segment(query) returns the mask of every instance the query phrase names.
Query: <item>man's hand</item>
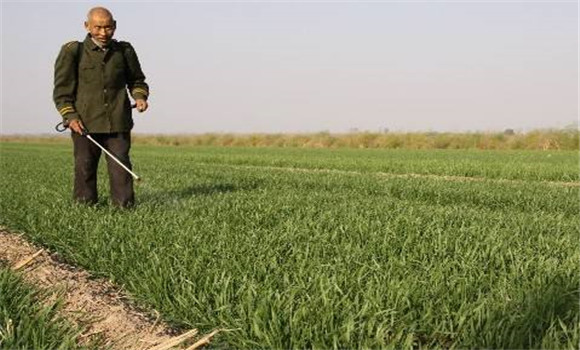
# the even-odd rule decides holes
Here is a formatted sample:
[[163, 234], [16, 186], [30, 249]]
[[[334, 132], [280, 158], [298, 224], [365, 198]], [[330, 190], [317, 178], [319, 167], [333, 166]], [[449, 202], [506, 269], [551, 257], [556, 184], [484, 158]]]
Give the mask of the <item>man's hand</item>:
[[148, 104], [146, 100], [142, 99], [137, 99], [136, 101], [135, 99], [136, 108], [139, 112], [143, 112], [147, 110], [148, 106]]
[[68, 126], [72, 131], [77, 133], [81, 135], [85, 133], [84, 127], [81, 121], [77, 119], [74, 119], [69, 122]]

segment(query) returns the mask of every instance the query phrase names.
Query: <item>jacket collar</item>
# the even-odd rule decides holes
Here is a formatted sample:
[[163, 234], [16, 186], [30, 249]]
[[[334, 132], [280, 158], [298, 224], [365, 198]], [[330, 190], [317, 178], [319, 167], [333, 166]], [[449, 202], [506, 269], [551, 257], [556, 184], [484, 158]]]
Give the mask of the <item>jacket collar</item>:
[[[91, 50], [95, 51], [98, 50], [102, 50], [102, 48], [95, 43], [92, 38], [90, 34], [87, 34], [84, 41], [83, 45]], [[109, 44], [107, 47], [109, 49], [113, 49], [114, 50], [117, 46], [117, 41], [113, 39]]]

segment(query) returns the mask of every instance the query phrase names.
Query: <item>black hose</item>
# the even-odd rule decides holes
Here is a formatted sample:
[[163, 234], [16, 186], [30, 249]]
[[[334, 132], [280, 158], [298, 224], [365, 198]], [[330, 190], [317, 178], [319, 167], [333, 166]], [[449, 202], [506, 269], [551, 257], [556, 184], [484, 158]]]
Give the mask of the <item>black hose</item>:
[[60, 122], [55, 126], [55, 130], [58, 132], [64, 132], [69, 127], [64, 122]]

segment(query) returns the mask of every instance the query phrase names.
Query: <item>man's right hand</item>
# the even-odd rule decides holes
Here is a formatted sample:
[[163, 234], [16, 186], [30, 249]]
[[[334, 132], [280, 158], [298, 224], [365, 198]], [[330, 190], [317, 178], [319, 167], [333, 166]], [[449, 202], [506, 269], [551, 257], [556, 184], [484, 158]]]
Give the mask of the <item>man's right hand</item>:
[[72, 131], [82, 135], [85, 133], [84, 127], [81, 121], [77, 119], [74, 119], [69, 122], [68, 126]]

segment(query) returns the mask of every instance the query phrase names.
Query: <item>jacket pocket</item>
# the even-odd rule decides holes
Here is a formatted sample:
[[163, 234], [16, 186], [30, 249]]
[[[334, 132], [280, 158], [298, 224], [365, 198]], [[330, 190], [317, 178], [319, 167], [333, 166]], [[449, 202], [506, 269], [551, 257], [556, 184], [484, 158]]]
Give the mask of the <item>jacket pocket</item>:
[[84, 83], [90, 83], [95, 81], [96, 77], [96, 66], [94, 65], [90, 65], [86, 64], [84, 65], [80, 65], [79, 68], [79, 80]]

